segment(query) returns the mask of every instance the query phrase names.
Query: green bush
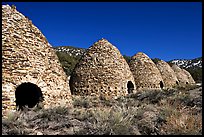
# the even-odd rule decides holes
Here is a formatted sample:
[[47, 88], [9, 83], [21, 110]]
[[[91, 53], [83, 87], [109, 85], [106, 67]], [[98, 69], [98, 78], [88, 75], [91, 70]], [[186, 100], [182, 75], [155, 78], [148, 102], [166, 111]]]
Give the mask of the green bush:
[[56, 51], [56, 53], [63, 68], [67, 76], [71, 75], [72, 72], [75, 67], [75, 66], [78, 62], [80, 58], [80, 57], [69, 56], [68, 54], [62, 52]]

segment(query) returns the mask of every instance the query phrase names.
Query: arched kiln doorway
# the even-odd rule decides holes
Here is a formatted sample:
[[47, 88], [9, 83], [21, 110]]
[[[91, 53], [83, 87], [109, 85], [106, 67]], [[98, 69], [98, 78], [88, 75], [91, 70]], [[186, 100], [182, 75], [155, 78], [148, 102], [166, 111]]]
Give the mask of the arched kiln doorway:
[[163, 89], [164, 85], [162, 81], [160, 81], [160, 88]]
[[134, 87], [133, 83], [130, 81], [129, 80], [127, 84], [128, 94], [133, 93]]
[[45, 99], [42, 98], [44, 98], [41, 90], [37, 85], [29, 82], [25, 82], [27, 83], [23, 83], [19, 85], [16, 89], [15, 94], [16, 101], [14, 102], [16, 102], [16, 106], [18, 109], [19, 110], [23, 110], [24, 105], [25, 106], [29, 106], [27, 107], [32, 108], [40, 102], [41, 102]]

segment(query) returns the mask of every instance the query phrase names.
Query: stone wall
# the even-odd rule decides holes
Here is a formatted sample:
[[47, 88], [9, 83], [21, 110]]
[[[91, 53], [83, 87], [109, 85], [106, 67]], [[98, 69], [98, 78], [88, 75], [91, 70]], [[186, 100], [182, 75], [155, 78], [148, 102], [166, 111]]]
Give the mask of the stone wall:
[[178, 85], [178, 80], [175, 73], [171, 67], [168, 63], [162, 60], [161, 60], [157, 62], [156, 65], [160, 72], [163, 80], [164, 82], [164, 86], [167, 88], [171, 88], [177, 85]]
[[181, 86], [183, 86], [188, 83], [189, 83], [188, 77], [181, 68], [174, 64], [173, 63], [172, 68], [174, 71], [176, 75], [179, 82], [180, 87]]
[[73, 94], [82, 95], [94, 95], [99, 96], [101, 95], [107, 97], [116, 97], [129, 94], [128, 93], [128, 89], [127, 84], [130, 80], [135, 88], [134, 82], [134, 78], [127, 63], [123, 57], [118, 49], [105, 39], [102, 39], [97, 42], [96, 42], [90, 47], [89, 47], [87, 51], [76, 66], [71, 77], [70, 82], [70, 87]]
[[44, 104], [45, 104], [44, 108], [64, 104], [71, 105], [71, 93], [68, 84], [67, 78], [60, 64], [57, 56], [51, 46], [48, 42], [45, 37], [38, 28], [33, 25], [32, 21], [27, 18], [22, 14], [18, 12], [15, 8], [12, 8], [8, 5], [2, 5], [2, 109], [5, 110], [11, 109], [15, 109], [15, 90], [17, 86], [25, 82], [30, 82], [35, 84], [40, 87], [45, 98]]
[[195, 82], [193, 78], [189, 72], [187, 70], [183, 69], [181, 70], [187, 75], [189, 84], [195, 84]]
[[137, 88], [136, 88], [137, 90], [150, 89], [161, 89], [160, 84], [161, 81], [164, 85], [164, 83], [162, 79], [162, 77], [158, 69], [153, 61], [145, 54], [141, 52], [138, 52], [138, 53], [131, 57], [130, 64], [129, 62], [130, 69], [132, 72], [135, 80], [135, 84]]

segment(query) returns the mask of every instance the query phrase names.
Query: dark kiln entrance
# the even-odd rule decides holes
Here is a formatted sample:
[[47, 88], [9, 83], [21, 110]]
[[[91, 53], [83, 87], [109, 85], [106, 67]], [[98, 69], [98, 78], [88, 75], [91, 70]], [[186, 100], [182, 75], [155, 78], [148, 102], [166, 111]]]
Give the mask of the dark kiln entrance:
[[29, 106], [27, 107], [32, 108], [37, 104], [38, 104], [38, 103], [43, 101], [43, 95], [41, 89], [35, 84], [28, 82], [24, 83], [23, 83], [19, 85], [16, 89], [15, 94], [16, 101], [14, 102], [16, 102], [16, 106], [18, 109], [19, 110], [23, 110], [24, 105], [25, 106]]
[[160, 81], [160, 88], [163, 89], [164, 85], [162, 81]]
[[133, 93], [134, 87], [133, 83], [130, 81], [128, 81], [127, 86], [129, 95], [131, 93]]

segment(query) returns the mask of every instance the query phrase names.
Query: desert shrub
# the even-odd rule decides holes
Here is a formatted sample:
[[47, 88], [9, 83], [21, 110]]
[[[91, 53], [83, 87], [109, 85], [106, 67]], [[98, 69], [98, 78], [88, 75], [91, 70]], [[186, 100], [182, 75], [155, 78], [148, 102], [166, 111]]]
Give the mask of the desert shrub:
[[2, 134], [5, 135], [24, 135], [29, 134], [33, 131], [27, 128], [28, 124], [28, 119], [33, 117], [33, 114], [31, 117], [31, 113], [24, 111], [19, 111], [21, 112], [17, 111], [19, 112], [10, 112], [7, 116], [2, 119]]
[[51, 115], [52, 115], [49, 111], [45, 110], [42, 112], [38, 114], [40, 115], [35, 116], [37, 117], [33, 119], [39, 119], [49, 121], [51, 120]]
[[132, 119], [134, 115], [132, 114], [134, 113], [128, 113], [131, 111], [124, 108], [118, 107], [114, 106], [116, 107], [106, 108], [96, 108], [91, 110], [92, 117], [90, 118], [89, 119], [89, 123], [90, 121], [92, 126], [85, 128], [81, 131], [76, 134], [93, 134], [102, 135], [106, 134], [111, 135], [121, 135], [134, 134], [135, 131], [136, 133], [136, 129], [133, 129], [133, 123]]
[[68, 111], [69, 109], [65, 107], [61, 106], [57, 106], [59, 107], [54, 107], [53, 109], [53, 113], [64, 115], [70, 113]]
[[88, 99], [87, 101], [86, 97], [77, 96], [73, 96], [73, 106], [76, 107], [83, 107], [87, 108], [90, 102], [88, 102]]
[[132, 94], [128, 97], [130, 98], [134, 98], [135, 100], [139, 100], [140, 105], [142, 103], [151, 104], [155, 104], [159, 102], [162, 98], [166, 98], [164, 97], [166, 96], [164, 91], [158, 90], [147, 90], [145, 91], [141, 91], [134, 94]]
[[117, 101], [111, 97], [106, 97], [103, 95], [102, 95], [98, 98], [100, 98], [101, 105], [105, 107], [112, 107], [115, 103], [116, 105]]
[[161, 61], [161, 59], [157, 58], [153, 58], [155, 59], [151, 59], [156, 65], [158, 61]]
[[187, 108], [183, 108], [176, 111], [174, 112], [176, 113], [171, 113], [166, 119], [166, 123], [162, 126], [161, 131], [163, 131], [163, 134], [176, 135], [201, 135], [202, 133], [202, 118], [201, 114], [196, 115], [192, 115]]
[[126, 55], [123, 55], [124, 58], [128, 64], [129, 64], [129, 63], [131, 59], [131, 57]]
[[189, 85], [185, 85], [179, 86], [181, 85], [177, 85], [174, 87], [178, 90], [186, 91], [195, 89], [201, 86], [194, 84], [187, 84]]
[[134, 98], [130, 97], [132, 95], [130, 95], [125, 97], [123, 96], [122, 96], [116, 99], [117, 102], [114, 104], [117, 104], [117, 106], [129, 108], [130, 107], [136, 107], [140, 106], [140, 101]]
[[112, 101], [114, 100], [109, 100], [105, 98], [103, 98], [100, 96], [101, 97], [95, 96], [74, 96], [73, 94], [73, 105], [74, 107], [78, 107], [89, 108], [94, 107], [107, 106], [111, 106], [113, 102]]
[[5, 117], [7, 121], [12, 121], [10, 122], [17, 120], [17, 118], [18, 118], [20, 113], [15, 111], [10, 111], [8, 110]]
[[16, 7], [13, 3], [11, 7], [12, 9], [16, 9]]
[[200, 111], [201, 110], [197, 107], [194, 108], [192, 102], [194, 100], [192, 96], [190, 96], [189, 92], [185, 91], [186, 92], [177, 90], [179, 91], [173, 93], [176, 93], [172, 95], [165, 99], [162, 99], [158, 104], [158, 105], [160, 109], [159, 117], [164, 120], [160, 129], [160, 134], [171, 134], [176, 135], [195, 134], [201, 134], [202, 127], [201, 122], [202, 124], [202, 119]]
[[75, 67], [75, 66], [78, 62], [80, 58], [81, 57], [77, 57], [71, 56], [63, 52], [56, 51], [56, 55], [57, 55], [62, 66], [64, 71], [65, 71], [66, 75], [69, 76], [70, 76], [73, 71], [73, 70]]
[[195, 105], [198, 106], [202, 106], [202, 99], [199, 91], [189, 91], [181, 90], [177, 90], [175, 93], [170, 96], [169, 96], [165, 99], [168, 100], [170, 102], [177, 102], [178, 104], [182, 104], [183, 106], [187, 106], [194, 107]]
[[144, 104], [140, 106], [139, 106], [135, 114], [134, 118], [134, 122], [137, 123], [138, 128], [140, 133], [143, 135], [157, 135], [158, 130], [156, 126], [158, 125], [159, 119], [159, 114], [158, 109], [155, 105], [151, 104]]
[[90, 119], [92, 116], [91, 110], [84, 108], [80, 108], [76, 109], [73, 109], [71, 114], [72, 114], [75, 119], [82, 121]]

